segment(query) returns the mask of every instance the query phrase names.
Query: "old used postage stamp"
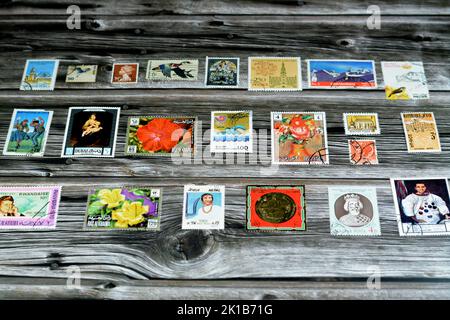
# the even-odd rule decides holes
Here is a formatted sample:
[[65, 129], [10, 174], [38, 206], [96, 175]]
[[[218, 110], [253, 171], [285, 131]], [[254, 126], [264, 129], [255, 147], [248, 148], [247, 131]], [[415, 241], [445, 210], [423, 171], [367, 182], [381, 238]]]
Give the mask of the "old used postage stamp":
[[212, 125], [211, 132], [211, 142], [210, 151], [213, 152], [236, 153], [252, 153], [252, 146], [253, 142], [252, 135], [252, 111], [215, 111], [211, 113], [211, 121]]
[[344, 113], [343, 118], [345, 129], [345, 135], [376, 135], [380, 134], [380, 127], [377, 113]]
[[381, 231], [377, 203], [377, 199], [376, 188], [372, 187], [364, 187], [343, 186], [339, 187], [328, 187], [329, 199], [330, 229], [331, 235], [342, 236], [372, 236], [381, 235]]
[[20, 87], [20, 90], [53, 90], [55, 85], [59, 60], [27, 60], [24, 71]]
[[89, 193], [87, 209], [85, 217], [84, 226], [87, 229], [104, 230], [114, 230], [118, 229], [135, 230], [149, 230], [156, 231], [160, 230], [161, 200], [161, 190], [158, 188], [139, 186], [131, 187], [105, 188], [92, 189]]
[[399, 233], [402, 236], [441, 235], [450, 236], [450, 199], [448, 182], [446, 178], [391, 178], [391, 184], [396, 211]]
[[248, 57], [248, 90], [255, 91], [297, 91], [302, 90], [301, 75], [301, 63], [299, 57]]
[[327, 138], [325, 112], [271, 112], [272, 134], [272, 164], [290, 164], [294, 165], [311, 164], [328, 164], [329, 160]]
[[197, 132], [196, 127], [198, 118], [190, 116], [172, 116], [152, 115], [150, 116], [132, 116], [128, 118], [128, 125], [126, 139], [125, 154], [136, 156], [181, 156], [190, 157], [195, 153]]
[[70, 107], [69, 111], [66, 128], [62, 152], [61, 157], [114, 157], [120, 111], [120, 107]]
[[358, 165], [369, 165], [378, 164], [378, 158], [377, 153], [376, 144], [375, 140], [361, 140], [348, 140], [349, 148], [349, 155], [351, 164]]
[[428, 87], [422, 62], [411, 62], [405, 61], [401, 62], [395, 61], [391, 61], [387, 62], [381, 62], [381, 65], [384, 79], [386, 98], [390, 100], [395, 100], [402, 99], [406, 100], [411, 99], [429, 99], [429, 94]]
[[111, 84], [133, 84], [138, 82], [139, 67], [139, 63], [114, 63], [112, 69]]
[[184, 185], [184, 200], [182, 224], [182, 229], [224, 229], [225, 197], [225, 187], [218, 185]]
[[409, 113], [401, 113], [406, 140], [408, 152], [441, 152], [441, 147], [440, 140], [433, 112], [413, 112]]
[[44, 156], [45, 148], [53, 113], [53, 111], [30, 109], [14, 109], [3, 152], [4, 155], [14, 155], [33, 156], [40, 157]]
[[68, 66], [66, 78], [66, 82], [73, 83], [91, 83], [96, 82], [97, 70], [98, 66], [96, 65], [72, 65]]
[[207, 87], [226, 88], [231, 88], [238, 87], [239, 83], [239, 58], [210, 57], [206, 57], [205, 76], [205, 84]]
[[198, 76], [199, 61], [196, 59], [164, 59], [162, 60], [149, 60], [147, 66], [146, 79], [151, 80], [191, 80], [189, 81], [197, 80]]
[[306, 230], [305, 193], [304, 186], [247, 186], [247, 229], [250, 230], [280, 231], [299, 230]]
[[61, 190], [61, 186], [49, 186], [44, 185], [40, 186], [0, 186], [0, 229], [42, 229], [55, 228], [56, 226], [59, 203]]

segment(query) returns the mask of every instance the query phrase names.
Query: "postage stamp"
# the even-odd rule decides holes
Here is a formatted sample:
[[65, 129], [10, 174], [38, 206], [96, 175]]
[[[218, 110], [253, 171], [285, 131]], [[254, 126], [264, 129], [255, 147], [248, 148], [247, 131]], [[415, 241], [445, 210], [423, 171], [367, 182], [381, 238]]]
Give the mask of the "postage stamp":
[[205, 86], [215, 88], [234, 88], [239, 86], [239, 66], [240, 58], [210, 57], [206, 57], [205, 76]]
[[344, 113], [343, 118], [345, 129], [345, 135], [376, 135], [380, 134], [380, 128], [379, 121], [377, 113]]
[[96, 82], [97, 71], [98, 67], [97, 65], [69, 65], [67, 71], [66, 79], [65, 81], [69, 83], [91, 83]]
[[53, 111], [30, 109], [14, 109], [3, 152], [3, 155], [15, 155], [41, 157], [44, 156], [45, 148], [53, 113]]
[[69, 111], [65, 133], [61, 157], [114, 157], [119, 120], [120, 111], [120, 107], [70, 107]]
[[191, 157], [195, 152], [196, 147], [197, 123], [197, 117], [187, 116], [172, 116], [152, 115], [150, 116], [132, 116], [128, 118], [128, 123], [125, 150], [125, 155], [142, 156], [178, 156]]
[[57, 217], [61, 190], [61, 186], [49, 186], [44, 185], [40, 186], [0, 186], [0, 229], [49, 229], [56, 227]]
[[449, 210], [450, 206], [449, 189], [447, 178], [391, 178], [391, 184], [396, 211], [399, 232], [400, 236], [445, 235], [450, 236], [450, 214]]
[[252, 137], [252, 111], [213, 111], [211, 114], [211, 121], [212, 125], [211, 132], [211, 142], [210, 151], [213, 152], [236, 153], [252, 153], [253, 140]]
[[248, 57], [248, 90], [253, 91], [298, 91], [302, 90], [301, 75], [301, 61], [299, 57]]
[[293, 165], [316, 164], [329, 164], [328, 148], [326, 126], [325, 112], [271, 112], [272, 140], [272, 164], [289, 164]]
[[441, 147], [439, 135], [433, 112], [418, 112], [416, 113], [412, 112], [410, 113], [401, 113], [406, 140], [408, 152], [412, 153], [417, 152], [441, 152]]
[[46, 90], [50, 91], [54, 89], [55, 84], [57, 75], [57, 71], [59, 63], [59, 60], [36, 60], [27, 60], [26, 63], [21, 83], [20, 90]]
[[379, 214], [377, 204], [377, 197], [376, 188], [372, 187], [363, 187], [342, 186], [338, 187], [328, 187], [329, 199], [330, 229], [331, 235], [342, 236], [374, 236], [381, 235], [381, 230], [379, 218]]
[[377, 87], [376, 75], [374, 61], [372, 60], [318, 60], [307, 60], [308, 80], [309, 88], [342, 89], [372, 89]]
[[377, 153], [376, 144], [375, 140], [361, 140], [348, 140], [349, 147], [349, 151], [350, 163], [356, 165], [369, 165], [378, 164], [378, 158]]
[[129, 187], [107, 188], [93, 189], [89, 191], [87, 207], [84, 224], [84, 229], [105, 230], [115, 230], [119, 229], [126, 230], [133, 230], [160, 231], [160, 226], [161, 204], [162, 197], [160, 188], [141, 186]]
[[139, 67], [139, 63], [113, 63], [111, 82], [113, 84], [133, 84], [138, 82]]
[[184, 201], [183, 210], [182, 229], [224, 229], [225, 199], [225, 186], [215, 185], [184, 185]]
[[164, 59], [162, 60], [149, 60], [147, 66], [146, 79], [151, 80], [157, 81], [162, 80], [184, 80], [193, 81], [198, 79], [198, 75], [199, 61], [196, 59]]
[[390, 61], [388, 62], [381, 62], [382, 69], [385, 87], [386, 98], [390, 100], [397, 100], [401, 99], [405, 100], [414, 99], [429, 99], [429, 93], [423, 65], [423, 62], [411, 62], [405, 61], [401, 62], [395, 61]]
[[305, 193], [303, 184], [299, 186], [247, 186], [247, 230], [277, 231], [302, 230], [306, 230]]

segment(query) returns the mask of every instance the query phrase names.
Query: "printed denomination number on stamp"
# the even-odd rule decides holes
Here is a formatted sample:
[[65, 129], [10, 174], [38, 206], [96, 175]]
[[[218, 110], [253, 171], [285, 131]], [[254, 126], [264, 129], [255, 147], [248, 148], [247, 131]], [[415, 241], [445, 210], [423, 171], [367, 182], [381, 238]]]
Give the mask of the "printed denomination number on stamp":
[[401, 115], [407, 144], [408, 152], [441, 152], [441, 147], [440, 140], [433, 112], [412, 112], [410, 113], [402, 113]]
[[252, 111], [215, 111], [211, 113], [211, 152], [222, 152], [226, 153], [230, 152], [241, 153], [251, 153], [253, 144], [252, 133]]

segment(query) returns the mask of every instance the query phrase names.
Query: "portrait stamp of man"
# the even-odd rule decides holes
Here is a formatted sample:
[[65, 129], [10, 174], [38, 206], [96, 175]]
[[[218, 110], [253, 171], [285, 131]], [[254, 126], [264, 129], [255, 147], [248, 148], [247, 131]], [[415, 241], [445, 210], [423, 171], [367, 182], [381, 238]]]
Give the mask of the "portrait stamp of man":
[[92, 83], [96, 82], [97, 71], [98, 67], [97, 65], [69, 65], [67, 70], [66, 81], [68, 83]]
[[154, 81], [170, 81], [175, 80], [194, 81], [198, 79], [199, 63], [198, 59], [163, 59], [159, 60], [149, 60], [148, 63], [146, 73], [146, 79]]
[[412, 153], [419, 152], [441, 152], [441, 147], [439, 135], [433, 112], [412, 112], [410, 113], [403, 113], [401, 114], [408, 152]]
[[345, 135], [376, 135], [380, 134], [380, 129], [378, 117], [378, 113], [344, 113], [343, 117], [345, 129]]
[[248, 90], [253, 91], [298, 91], [302, 90], [301, 66], [300, 57], [248, 57]]
[[111, 84], [133, 84], [138, 82], [139, 67], [139, 63], [114, 63], [112, 69]]
[[213, 111], [211, 114], [211, 140], [210, 151], [213, 152], [236, 153], [252, 153], [253, 147], [252, 113], [252, 111]]
[[20, 86], [20, 90], [45, 90], [52, 91], [54, 88], [56, 80], [59, 60], [44, 60], [32, 59], [26, 61], [26, 63], [22, 79]]
[[369, 165], [378, 164], [378, 158], [375, 140], [365, 140], [355, 139], [353, 140], [348, 140], [349, 147], [349, 151], [350, 163], [356, 165]]
[[212, 57], [206, 57], [205, 76], [205, 86], [213, 88], [235, 88], [239, 86], [239, 58]]

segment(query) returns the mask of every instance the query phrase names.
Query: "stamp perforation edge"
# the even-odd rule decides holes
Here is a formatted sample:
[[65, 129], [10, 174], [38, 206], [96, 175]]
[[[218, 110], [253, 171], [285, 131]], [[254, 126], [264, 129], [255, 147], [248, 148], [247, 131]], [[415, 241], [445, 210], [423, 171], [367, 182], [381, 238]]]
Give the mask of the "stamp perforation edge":
[[[240, 58], [238, 57], [221, 57], [223, 56], [217, 57], [216, 56], [212, 57], [206, 56], [205, 65], [205, 67], [204, 86], [208, 88], [232, 89], [239, 88], [240, 82]], [[209, 59], [233, 59], [237, 60], [237, 70], [236, 75], [237, 73], [237, 78], [236, 85], [209, 85], [207, 84], [208, 78], [208, 63]]]
[[[402, 112], [400, 113], [406, 142], [407, 148], [407, 152], [410, 153], [438, 153], [442, 152], [442, 147], [441, 143], [438, 129], [436, 120], [433, 112], [424, 111], [422, 112], [418, 111], [420, 112]], [[410, 145], [409, 140], [407, 137], [408, 135], [406, 127], [405, 120], [403, 116], [405, 114], [427, 114], [425, 113], [431, 114], [436, 132], [436, 137], [439, 145], [439, 149], [427, 150], [413, 150]]]
[[[364, 112], [359, 113], [357, 112], [355, 113], [343, 113], [343, 119], [345, 131], [345, 135], [357, 136], [374, 135], [380, 135], [381, 133], [381, 128], [379, 120], [378, 113], [374, 112], [370, 112], [362, 113]], [[376, 131], [374, 132], [368, 131], [350, 132], [348, 127], [347, 120], [347, 116], [375, 116], [376, 122]]]

